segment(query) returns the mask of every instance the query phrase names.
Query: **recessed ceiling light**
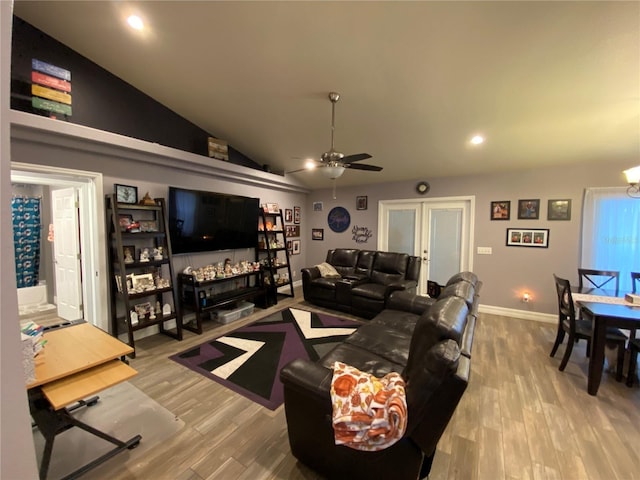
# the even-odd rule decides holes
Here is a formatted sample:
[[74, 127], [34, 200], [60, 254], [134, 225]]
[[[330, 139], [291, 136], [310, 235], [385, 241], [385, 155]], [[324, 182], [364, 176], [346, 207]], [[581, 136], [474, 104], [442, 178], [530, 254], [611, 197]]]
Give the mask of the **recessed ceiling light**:
[[485, 140], [483, 136], [479, 135], [476, 135], [472, 137], [470, 141], [473, 145], [479, 145], [483, 143], [484, 143]]
[[127, 19], [128, 24], [133, 28], [140, 31], [144, 29], [144, 24], [141, 18], [136, 15], [130, 15]]

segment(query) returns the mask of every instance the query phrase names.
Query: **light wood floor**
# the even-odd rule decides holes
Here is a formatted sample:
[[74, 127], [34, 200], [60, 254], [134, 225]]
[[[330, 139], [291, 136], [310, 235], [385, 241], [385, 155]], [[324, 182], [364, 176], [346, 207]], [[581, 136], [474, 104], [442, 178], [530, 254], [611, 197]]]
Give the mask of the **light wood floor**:
[[[557, 370], [564, 346], [560, 348], [556, 358], [549, 358], [555, 328], [550, 325], [481, 313], [473, 347], [471, 382], [439, 445], [430, 479], [604, 479], [640, 479], [640, 388], [630, 389], [606, 373], [597, 398], [586, 393], [587, 361], [583, 342], [578, 342], [565, 373]], [[174, 479], [178, 480], [229, 479], [316, 479], [321, 478], [295, 461], [289, 450], [283, 406], [273, 412], [250, 401], [168, 359], [171, 355], [238, 327], [238, 323], [220, 327], [205, 321], [206, 331], [200, 336], [187, 332], [182, 343], [160, 335], [137, 341], [137, 356], [130, 364], [140, 372], [131, 382], [186, 423], [186, 428], [142, 458], [137, 458], [134, 450], [120, 455], [87, 475], [91, 479]], [[267, 310], [258, 310], [241, 323], [246, 323], [299, 301], [288, 299]]]

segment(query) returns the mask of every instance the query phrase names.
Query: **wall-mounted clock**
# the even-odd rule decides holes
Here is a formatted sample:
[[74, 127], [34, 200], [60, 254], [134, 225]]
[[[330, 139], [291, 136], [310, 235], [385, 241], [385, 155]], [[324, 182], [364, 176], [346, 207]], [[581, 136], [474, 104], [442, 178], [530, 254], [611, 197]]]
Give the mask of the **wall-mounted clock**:
[[327, 218], [328, 224], [331, 230], [337, 233], [344, 232], [349, 227], [350, 223], [350, 215], [348, 211], [343, 207], [334, 207], [329, 213]]
[[430, 186], [428, 182], [422, 181], [416, 185], [416, 191], [420, 194], [425, 194], [429, 192], [430, 188]]
[[138, 196], [137, 187], [133, 186], [123, 185], [119, 184], [115, 184], [116, 201], [119, 203], [136, 204], [138, 200]]

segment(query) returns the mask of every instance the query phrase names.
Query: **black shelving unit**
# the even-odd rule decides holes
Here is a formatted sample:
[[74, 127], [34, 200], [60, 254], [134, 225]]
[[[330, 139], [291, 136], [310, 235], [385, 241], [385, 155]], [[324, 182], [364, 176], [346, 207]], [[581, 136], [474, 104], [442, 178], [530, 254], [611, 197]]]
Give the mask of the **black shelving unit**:
[[[207, 280], [198, 280], [191, 274], [178, 274], [178, 287], [180, 294], [181, 310], [184, 316], [189, 310], [195, 314], [195, 320], [183, 323], [183, 328], [198, 334], [202, 334], [202, 316], [216, 309], [220, 309], [246, 299], [262, 299], [266, 296], [263, 279], [263, 270], [257, 270], [252, 272], [243, 273], [226, 277]], [[233, 288], [224, 289], [230, 283], [234, 283]]]
[[[117, 203], [115, 195], [106, 195], [107, 231], [109, 254], [111, 296], [111, 333], [116, 337], [125, 330], [128, 337], [128, 344], [134, 348], [131, 358], [135, 358], [135, 351], [134, 332], [158, 324], [160, 332], [178, 340], [182, 340], [182, 318], [176, 288], [173, 284], [174, 277], [165, 203], [163, 198], [154, 199], [155, 205], [146, 205]], [[147, 311], [143, 318], [139, 317], [137, 323], [132, 321], [132, 311], [143, 312], [147, 303], [153, 312]], [[172, 313], [162, 314], [162, 308], [166, 303], [173, 304]], [[166, 329], [165, 324], [170, 321], [175, 321], [175, 327]], [[134, 286], [144, 285], [144, 291], [135, 291]], [[160, 313], [155, 312], [158, 301], [161, 307]]]
[[[256, 260], [260, 262], [265, 272], [264, 281], [267, 292], [267, 303], [277, 304], [278, 295], [294, 297], [294, 292], [290, 260], [282, 212], [272, 213], [259, 209], [258, 246], [256, 253]], [[289, 292], [283, 292], [281, 287], [288, 287]]]

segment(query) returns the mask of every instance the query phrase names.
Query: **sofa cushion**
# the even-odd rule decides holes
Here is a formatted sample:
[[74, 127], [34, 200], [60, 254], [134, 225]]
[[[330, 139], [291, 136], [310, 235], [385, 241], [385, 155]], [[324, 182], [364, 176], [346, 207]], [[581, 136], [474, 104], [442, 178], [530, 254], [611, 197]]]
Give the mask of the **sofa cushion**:
[[411, 334], [380, 324], [373, 324], [369, 323], [358, 328], [358, 330], [345, 339], [345, 343], [370, 351], [374, 355], [381, 357], [394, 363], [405, 366], [407, 362], [409, 348], [411, 341]]
[[465, 281], [470, 283], [475, 286], [478, 282], [478, 278], [476, 274], [472, 272], [466, 271], [464, 272], [460, 272], [455, 274], [448, 280], [446, 285], [450, 285], [457, 282], [461, 281]]
[[444, 298], [454, 296], [461, 298], [466, 302], [468, 307], [471, 308], [474, 302], [475, 294], [475, 287], [470, 283], [466, 281], [461, 281], [447, 285], [441, 292], [439, 298]]
[[384, 301], [387, 290], [387, 286], [382, 284], [372, 283], [364, 283], [354, 287], [351, 291], [352, 295], [368, 298], [375, 300], [379, 300]]
[[378, 252], [375, 258], [372, 269], [371, 278], [373, 282], [378, 284], [387, 285], [395, 281], [405, 280], [405, 278], [409, 256], [408, 254], [387, 252]]
[[330, 370], [334, 362], [339, 361], [355, 367], [362, 371], [378, 377], [382, 377], [391, 372], [402, 372], [404, 365], [395, 363], [370, 351], [348, 343], [341, 343], [322, 357], [317, 363]]
[[355, 270], [355, 274], [361, 278], [370, 276], [373, 265], [377, 252], [368, 250], [362, 250], [359, 254]]
[[326, 278], [341, 278], [340, 274], [337, 271], [332, 265], [326, 262], [316, 265], [320, 273], [321, 277]]
[[400, 310], [395, 310], [386, 308], [377, 315], [374, 318], [370, 323], [372, 325], [378, 325], [387, 327], [401, 332], [407, 335], [411, 336], [415, 327], [416, 323], [419, 318], [418, 314]]
[[338, 249], [329, 250], [327, 254], [326, 261], [327, 263], [331, 264], [342, 277], [355, 273], [355, 267], [357, 262], [359, 251], [358, 249], [350, 249], [336, 248]]

